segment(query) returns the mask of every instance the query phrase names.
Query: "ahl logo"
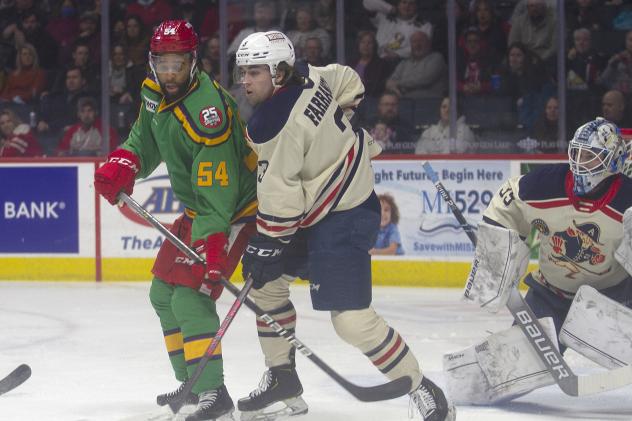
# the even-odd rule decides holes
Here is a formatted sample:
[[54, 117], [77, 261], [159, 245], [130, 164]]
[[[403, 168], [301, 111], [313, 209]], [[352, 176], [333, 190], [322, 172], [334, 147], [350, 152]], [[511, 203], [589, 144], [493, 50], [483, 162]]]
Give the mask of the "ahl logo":
[[65, 202], [51, 201], [29, 202], [12, 202], [8, 201], [4, 203], [4, 219], [59, 219], [59, 211], [66, 208]]
[[199, 118], [200, 123], [204, 126], [208, 128], [215, 128], [219, 127], [222, 123], [222, 115], [221, 111], [214, 106], [208, 106], [200, 111]]
[[[173, 221], [173, 218], [180, 215], [184, 212], [184, 205], [178, 200], [169, 184], [169, 177], [166, 175], [160, 175], [137, 182], [134, 194], [140, 204], [149, 212], [153, 214], [165, 225], [170, 226], [171, 222], [164, 223], [164, 220]], [[151, 224], [137, 214], [126, 205], [118, 209], [127, 219], [144, 226], [151, 226]]]

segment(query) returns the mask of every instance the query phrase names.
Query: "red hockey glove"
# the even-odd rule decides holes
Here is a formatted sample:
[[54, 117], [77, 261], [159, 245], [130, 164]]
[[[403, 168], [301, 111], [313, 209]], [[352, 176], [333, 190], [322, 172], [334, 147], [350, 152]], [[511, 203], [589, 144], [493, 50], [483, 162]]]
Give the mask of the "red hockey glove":
[[201, 240], [197, 240], [193, 245], [197, 252], [205, 257], [206, 261], [206, 267], [202, 268], [200, 264], [193, 268], [194, 273], [202, 279], [200, 291], [209, 295], [213, 300], [217, 300], [221, 294], [223, 286], [220, 282], [222, 278], [226, 277], [228, 262], [227, 248], [228, 244], [227, 237], [222, 231], [208, 236], [206, 241]]
[[107, 162], [95, 171], [94, 180], [95, 191], [100, 194], [112, 204], [116, 204], [118, 200], [117, 196], [122, 190], [129, 195], [132, 195], [135, 178], [140, 169], [140, 159], [133, 153], [124, 149], [117, 149], [108, 156]]

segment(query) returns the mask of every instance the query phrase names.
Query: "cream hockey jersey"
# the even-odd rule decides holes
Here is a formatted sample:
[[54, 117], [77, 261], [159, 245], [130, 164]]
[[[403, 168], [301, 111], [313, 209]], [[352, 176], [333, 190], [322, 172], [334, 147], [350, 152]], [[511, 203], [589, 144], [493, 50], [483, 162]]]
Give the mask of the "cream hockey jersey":
[[623, 215], [626, 209], [632, 205], [632, 180], [620, 174], [616, 176], [608, 191], [596, 200], [587, 200], [573, 194], [573, 177], [568, 164], [548, 164], [536, 168], [525, 175], [509, 179], [500, 188], [483, 215], [483, 221], [517, 231], [525, 239], [533, 227], [540, 233], [539, 258], [539, 269], [532, 274], [534, 279], [557, 293], [570, 298], [581, 285], [589, 285], [597, 289], [602, 289], [616, 285], [630, 275], [614, 258], [614, 253], [623, 239]]
[[248, 122], [247, 131], [248, 142], [258, 156], [258, 178], [257, 193], [259, 204], [257, 222], [258, 232], [274, 237], [287, 237], [295, 233], [297, 229], [314, 225], [332, 211], [351, 209], [366, 200], [373, 190], [374, 177], [369, 158], [379, 153], [379, 147], [365, 130], [354, 131], [348, 118], [364, 96], [364, 87], [357, 73], [349, 67], [335, 64], [324, 67], [297, 65], [296, 70], [308, 78], [304, 86], [288, 86], [278, 89], [273, 96], [259, 105]]

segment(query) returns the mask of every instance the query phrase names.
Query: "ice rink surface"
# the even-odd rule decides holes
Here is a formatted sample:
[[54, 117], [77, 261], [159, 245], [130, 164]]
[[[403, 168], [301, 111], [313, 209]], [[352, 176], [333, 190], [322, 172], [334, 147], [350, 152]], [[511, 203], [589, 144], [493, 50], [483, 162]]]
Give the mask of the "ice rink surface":
[[[174, 389], [177, 385], [168, 362], [157, 317], [148, 300], [149, 283], [34, 283], [0, 282], [0, 315], [2, 334], [0, 344], [0, 378], [22, 363], [28, 363], [33, 369], [33, 376], [20, 387], [0, 397], [0, 421], [144, 421], [161, 412], [155, 404], [155, 395]], [[490, 315], [458, 301], [460, 291], [455, 289], [424, 289], [375, 287], [374, 306], [402, 335], [421, 362], [424, 373], [442, 385], [442, 354], [469, 346], [493, 331], [501, 330], [511, 324], [510, 314]], [[523, 420], [632, 420], [632, 387], [583, 398], [565, 396], [555, 385], [531, 393], [503, 407], [458, 407], [457, 420], [470, 421]], [[368, 404], [356, 401], [306, 358], [297, 355], [297, 365], [305, 390], [304, 397], [309, 406], [309, 413], [295, 421], [395, 421], [408, 419], [408, 397]], [[307, 286], [295, 284], [292, 288], [292, 299], [298, 312], [297, 337], [337, 371], [359, 385], [371, 385], [383, 382], [384, 378], [365, 357], [337, 338], [329, 320], [329, 313], [312, 311]], [[226, 386], [234, 400], [244, 396], [257, 386], [264, 369], [256, 335], [253, 315], [245, 306], [240, 311], [223, 342]], [[576, 354], [567, 353], [567, 361], [580, 372], [590, 370], [592, 366]], [[233, 296], [225, 291], [218, 306], [222, 319], [232, 302]]]

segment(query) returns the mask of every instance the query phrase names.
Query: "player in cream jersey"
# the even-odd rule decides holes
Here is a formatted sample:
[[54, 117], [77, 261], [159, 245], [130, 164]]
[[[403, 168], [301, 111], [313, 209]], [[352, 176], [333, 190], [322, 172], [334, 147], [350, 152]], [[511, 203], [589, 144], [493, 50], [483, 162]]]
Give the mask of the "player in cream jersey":
[[[416, 359], [401, 336], [371, 308], [371, 265], [369, 251], [374, 246], [380, 222], [380, 205], [373, 188], [374, 175], [369, 160], [381, 151], [366, 131], [352, 129], [349, 118], [363, 97], [364, 87], [357, 73], [348, 67], [334, 64], [324, 67], [294, 66], [294, 46], [282, 32], [271, 31], [252, 34], [243, 41], [236, 54], [235, 81], [242, 83], [248, 102], [257, 107], [247, 125], [247, 140], [258, 155], [258, 198], [257, 233], [250, 241], [242, 261], [244, 278], [252, 275], [255, 289], [251, 294], [258, 305], [287, 330], [293, 332], [296, 325], [296, 312], [289, 298], [289, 284], [297, 276], [309, 280], [313, 308], [330, 312], [335, 330], [341, 338], [364, 353], [375, 366], [390, 379], [406, 376], [411, 378], [410, 398], [425, 421], [454, 420], [454, 413], [440, 388], [422, 374]], [[307, 406], [301, 397], [303, 391], [295, 368], [293, 348], [259, 320], [257, 328], [267, 368], [260, 387], [238, 402], [242, 420], [270, 420], [282, 415], [307, 413]], [[286, 407], [271, 413], [271, 405], [283, 401]]]

